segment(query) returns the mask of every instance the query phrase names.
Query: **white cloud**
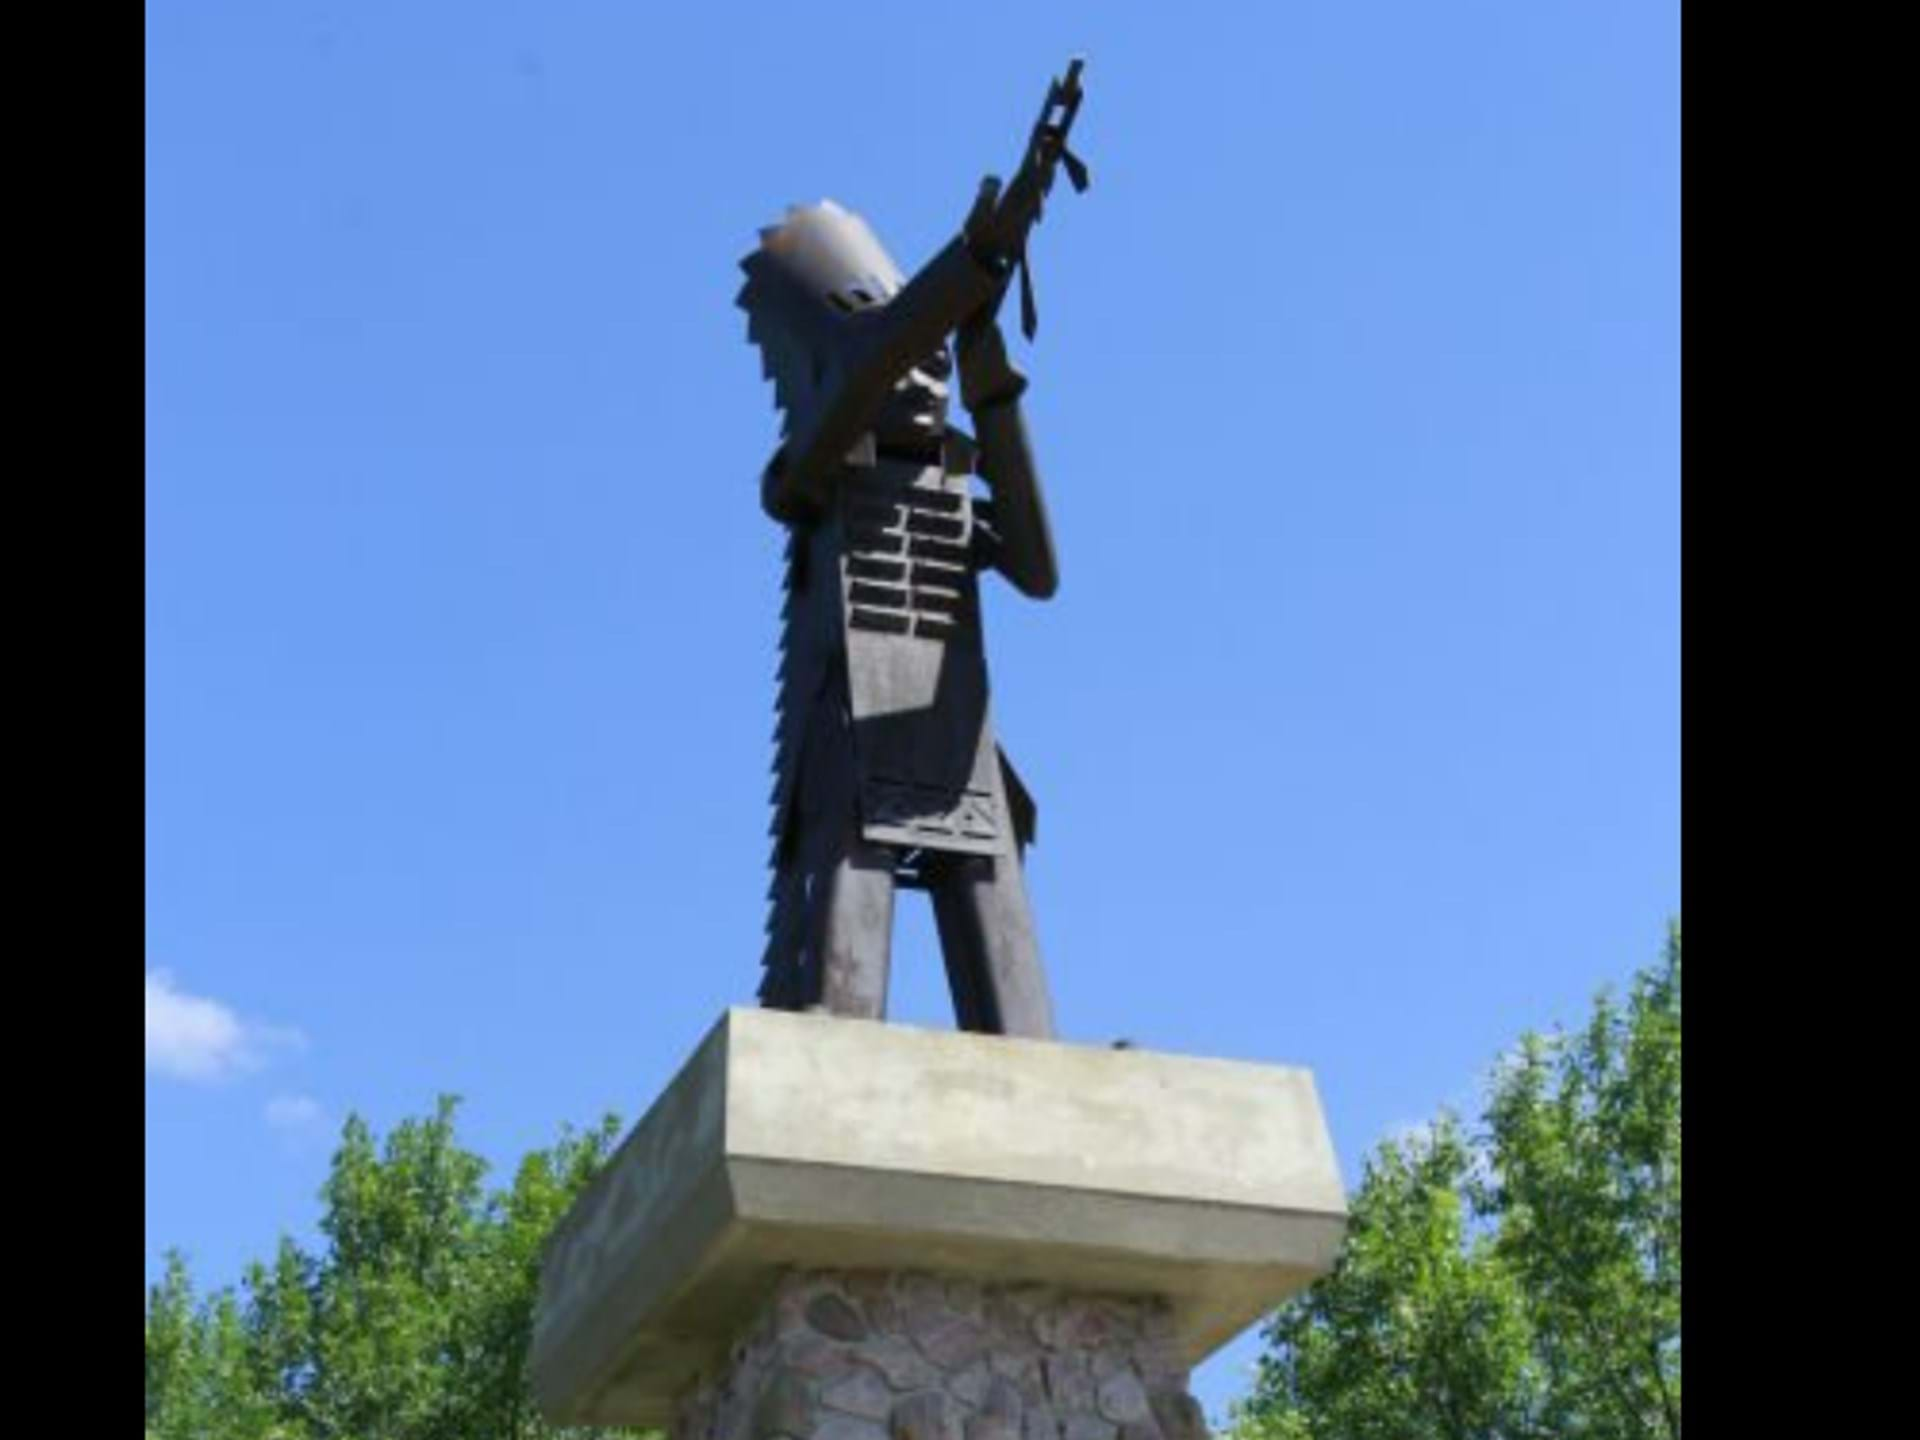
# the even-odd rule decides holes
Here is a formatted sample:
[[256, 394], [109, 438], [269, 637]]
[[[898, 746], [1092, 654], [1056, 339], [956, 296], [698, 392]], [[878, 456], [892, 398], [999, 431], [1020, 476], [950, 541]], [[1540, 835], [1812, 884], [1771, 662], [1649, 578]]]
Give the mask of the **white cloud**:
[[297, 1134], [309, 1132], [318, 1128], [324, 1123], [325, 1113], [321, 1104], [310, 1096], [287, 1094], [273, 1097], [265, 1106], [264, 1115], [269, 1126], [284, 1133]]
[[146, 1065], [149, 1073], [196, 1081], [212, 1081], [260, 1066], [272, 1050], [299, 1046], [305, 1042], [297, 1031], [247, 1021], [219, 1001], [180, 990], [169, 971], [149, 969], [146, 974]]

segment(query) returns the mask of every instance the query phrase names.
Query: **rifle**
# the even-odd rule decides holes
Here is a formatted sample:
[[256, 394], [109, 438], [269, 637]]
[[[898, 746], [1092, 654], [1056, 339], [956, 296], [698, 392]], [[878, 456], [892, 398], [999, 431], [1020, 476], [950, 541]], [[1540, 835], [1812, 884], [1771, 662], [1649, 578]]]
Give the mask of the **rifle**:
[[983, 180], [973, 208], [962, 231], [975, 257], [1005, 278], [1016, 265], [1020, 272], [1022, 329], [1030, 342], [1038, 326], [1027, 248], [1028, 234], [1039, 221], [1058, 166], [1064, 166], [1075, 192], [1084, 192], [1091, 182], [1087, 165], [1068, 148], [1068, 137], [1084, 95], [1079, 81], [1084, 61], [1077, 56], [1070, 61], [1064, 78], [1053, 78], [1014, 180], [1002, 190], [998, 178], [990, 175]]
[[833, 330], [818, 340], [822, 353], [831, 352], [833, 380], [828, 396], [795, 422], [784, 451], [778, 486], [821, 504], [831, 473], [870, 424], [892, 386], [918, 361], [945, 343], [947, 334], [992, 317], [1003, 299], [1013, 268], [1020, 269], [1023, 331], [1031, 341], [1038, 322], [1027, 258], [1027, 236], [1039, 218], [1058, 166], [1064, 165], [1076, 191], [1090, 183], [1086, 166], [1067, 149], [1067, 137], [1083, 96], [1079, 79], [1083, 62], [1075, 58], [1063, 78], [1054, 78], [1016, 175], [1003, 190], [997, 177], [984, 178], [962, 232], [884, 305], [835, 318]]

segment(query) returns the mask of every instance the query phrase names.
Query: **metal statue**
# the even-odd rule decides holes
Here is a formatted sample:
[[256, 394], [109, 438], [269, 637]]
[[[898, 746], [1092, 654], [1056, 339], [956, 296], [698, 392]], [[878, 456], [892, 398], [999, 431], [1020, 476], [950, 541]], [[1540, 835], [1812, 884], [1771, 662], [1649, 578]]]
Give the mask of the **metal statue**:
[[[1051, 597], [1058, 577], [1046, 510], [1019, 403], [1027, 380], [1009, 360], [996, 315], [1018, 269], [1023, 329], [1031, 340], [1037, 323], [1026, 245], [1060, 165], [1076, 189], [1087, 187], [1087, 170], [1065, 143], [1082, 97], [1078, 59], [1050, 90], [1018, 171], [1006, 186], [987, 176], [957, 238], [907, 281], [863, 221], [831, 202], [791, 209], [741, 264], [748, 278], [739, 298], [783, 414], [783, 440], [762, 475], [762, 507], [789, 530], [774, 803], [771, 909], [760, 998], [768, 1006], [884, 1018], [895, 888], [930, 892], [959, 1024], [967, 1030], [1046, 1038], [1054, 1031], [1022, 870], [1023, 849], [1034, 837], [1035, 805], [994, 738], [980, 622], [978, 575], [994, 569], [1030, 598]], [[954, 369], [975, 436], [946, 423]]]

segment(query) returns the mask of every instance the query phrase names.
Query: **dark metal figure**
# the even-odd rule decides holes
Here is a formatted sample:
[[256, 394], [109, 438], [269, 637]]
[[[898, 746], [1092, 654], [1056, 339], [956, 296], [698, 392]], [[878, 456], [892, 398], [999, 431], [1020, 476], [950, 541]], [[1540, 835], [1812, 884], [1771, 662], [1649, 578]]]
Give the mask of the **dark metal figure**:
[[[1019, 402], [1027, 381], [1009, 361], [995, 316], [1015, 268], [1021, 270], [1023, 326], [1031, 339], [1036, 319], [1024, 252], [1058, 164], [1084, 190], [1087, 172], [1065, 143], [1081, 97], [1078, 60], [1051, 88], [1020, 168], [1005, 190], [988, 176], [959, 236], [908, 282], [864, 223], [833, 203], [793, 208], [741, 265], [749, 278], [739, 298], [784, 415], [784, 439], [762, 476], [762, 506], [789, 529], [777, 740], [772, 901], [761, 998], [766, 1005], [880, 1019], [885, 1013], [894, 892], [900, 884], [930, 892], [960, 1026], [969, 1030], [1048, 1038], [1054, 1027], [1022, 872], [1021, 854], [1034, 835], [1035, 805], [994, 739], [980, 624], [978, 574], [995, 568], [1025, 595], [1046, 599], [1058, 586], [1053, 545]], [[954, 364], [977, 440], [946, 424]], [[976, 498], [971, 475], [985, 481], [992, 498]]]

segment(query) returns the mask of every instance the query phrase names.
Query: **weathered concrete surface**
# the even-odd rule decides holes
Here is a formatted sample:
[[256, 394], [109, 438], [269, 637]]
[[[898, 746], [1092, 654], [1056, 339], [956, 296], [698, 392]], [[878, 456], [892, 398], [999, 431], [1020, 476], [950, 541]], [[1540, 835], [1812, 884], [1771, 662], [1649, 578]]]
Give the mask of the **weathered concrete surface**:
[[561, 1422], [666, 1424], [675, 1398], [727, 1361], [729, 1348], [789, 1269], [920, 1271], [993, 1282], [1027, 1281], [1084, 1293], [1165, 1297], [1175, 1350], [1191, 1365], [1331, 1265], [1344, 1230], [1344, 1194], [1311, 1077], [1305, 1070], [974, 1035], [758, 1009], [730, 1010], [555, 1232], [547, 1256], [529, 1366], [543, 1410]]

